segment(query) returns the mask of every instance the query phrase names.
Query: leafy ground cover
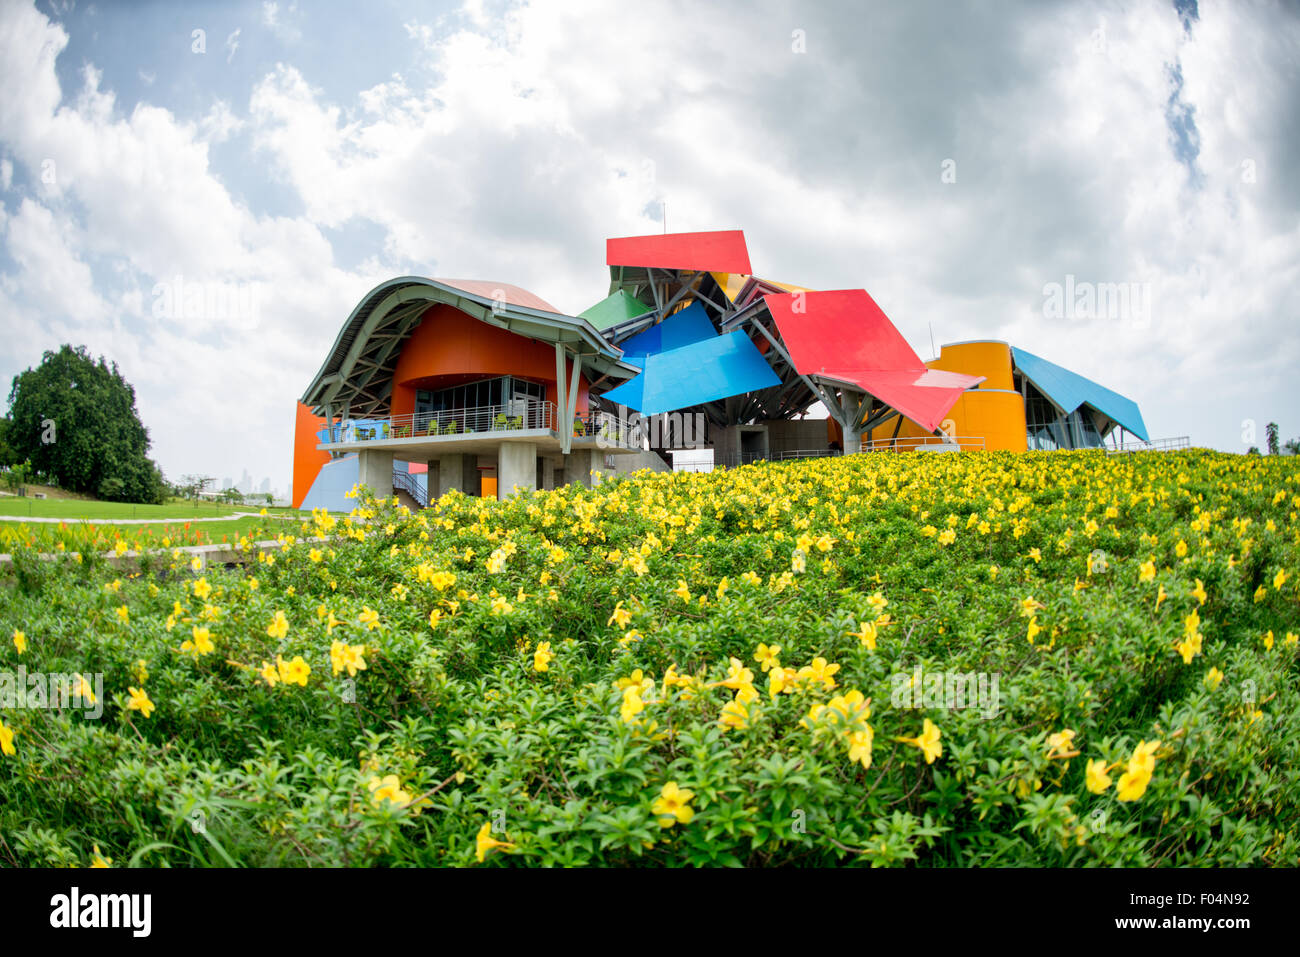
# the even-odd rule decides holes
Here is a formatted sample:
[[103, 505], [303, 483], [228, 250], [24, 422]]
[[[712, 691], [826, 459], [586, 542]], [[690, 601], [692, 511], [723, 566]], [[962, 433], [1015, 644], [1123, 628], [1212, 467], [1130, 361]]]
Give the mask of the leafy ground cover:
[[350, 518], [320, 515], [248, 569], [195, 569], [161, 547], [138, 577], [123, 579], [94, 559], [21, 560], [0, 593], [0, 671], [102, 677], [101, 712], [0, 703], [0, 860], [17, 865], [1011, 865], [1296, 865], [1300, 858], [1300, 689], [1296, 678], [1300, 617], [1300, 478], [1295, 459], [1190, 453], [883, 454], [649, 475], [495, 502], [453, 494], [418, 515], [364, 497]]

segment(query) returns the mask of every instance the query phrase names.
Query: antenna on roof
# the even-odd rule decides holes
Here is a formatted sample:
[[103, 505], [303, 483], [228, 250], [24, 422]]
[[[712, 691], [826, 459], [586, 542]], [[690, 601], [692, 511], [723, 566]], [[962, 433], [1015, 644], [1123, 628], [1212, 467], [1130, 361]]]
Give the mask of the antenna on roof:
[[932, 323], [928, 323], [929, 330], [930, 334], [930, 338], [932, 350], [932, 356], [936, 358], [939, 357], [935, 348], [933, 333]]

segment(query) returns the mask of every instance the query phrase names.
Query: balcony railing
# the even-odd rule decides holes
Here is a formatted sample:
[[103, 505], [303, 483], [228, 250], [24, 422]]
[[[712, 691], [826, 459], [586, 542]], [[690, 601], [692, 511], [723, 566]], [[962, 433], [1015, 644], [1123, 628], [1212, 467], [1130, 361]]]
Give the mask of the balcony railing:
[[1114, 446], [1105, 447], [1107, 452], [1113, 454], [1138, 451], [1169, 451], [1184, 450], [1190, 448], [1190, 436], [1180, 436], [1146, 441], [1136, 440], [1132, 442], [1127, 442]]
[[[317, 433], [322, 443], [351, 443], [400, 439], [420, 439], [434, 437], [475, 436], [531, 430], [559, 431], [560, 417], [555, 403], [539, 400], [520, 400], [506, 404], [403, 415], [357, 421], [326, 427]], [[606, 412], [590, 411], [574, 416], [572, 437], [594, 439], [598, 444], [631, 448], [642, 448], [641, 425], [631, 426]]]
[[862, 441], [862, 452], [940, 451], [968, 451], [985, 450], [985, 437], [947, 436], [943, 437], [929, 435]]

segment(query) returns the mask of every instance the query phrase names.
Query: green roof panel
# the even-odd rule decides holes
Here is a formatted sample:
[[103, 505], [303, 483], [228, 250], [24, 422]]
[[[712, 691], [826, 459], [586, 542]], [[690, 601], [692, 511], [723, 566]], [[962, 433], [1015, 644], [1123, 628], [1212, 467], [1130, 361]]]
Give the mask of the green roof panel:
[[578, 315], [597, 329], [602, 331], [618, 323], [635, 317], [650, 311], [650, 307], [639, 301], [624, 290], [620, 289]]

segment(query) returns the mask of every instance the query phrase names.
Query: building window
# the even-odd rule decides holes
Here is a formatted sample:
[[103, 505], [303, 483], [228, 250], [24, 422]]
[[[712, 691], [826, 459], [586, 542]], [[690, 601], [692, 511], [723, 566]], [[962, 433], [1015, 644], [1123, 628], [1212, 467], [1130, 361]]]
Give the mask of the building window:
[[511, 406], [532, 400], [543, 401], [546, 395], [546, 385], [510, 376], [485, 379], [441, 390], [416, 390], [416, 415], [444, 412], [462, 412], [468, 409]]

